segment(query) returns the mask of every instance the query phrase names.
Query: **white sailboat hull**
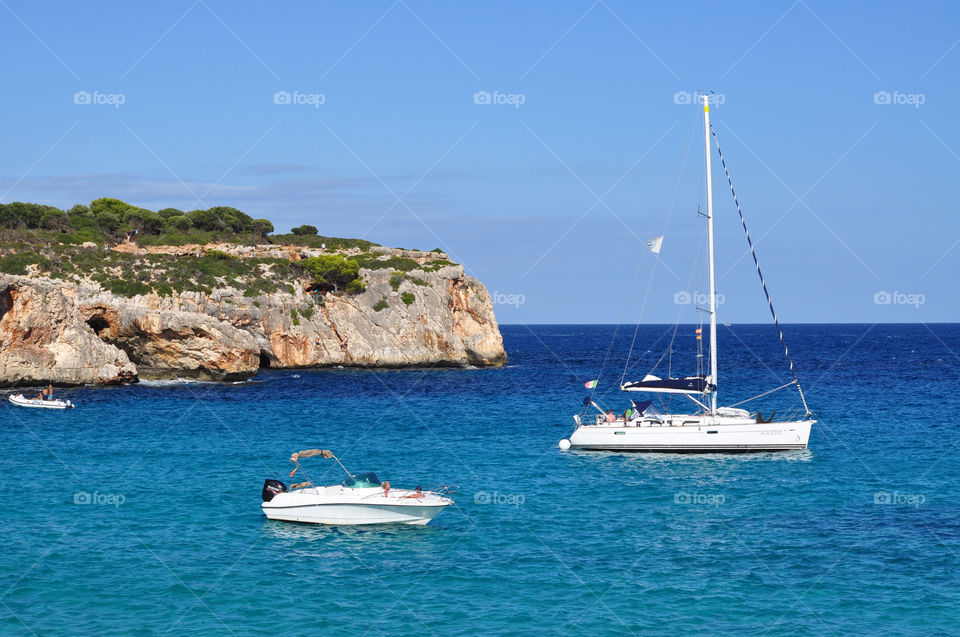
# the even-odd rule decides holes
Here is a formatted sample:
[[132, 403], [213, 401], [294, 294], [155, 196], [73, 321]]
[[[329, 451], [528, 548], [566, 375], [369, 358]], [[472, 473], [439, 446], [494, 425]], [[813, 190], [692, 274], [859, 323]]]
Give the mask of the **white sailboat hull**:
[[807, 448], [810, 431], [816, 420], [808, 420], [760, 423], [746, 419], [718, 419], [706, 417], [694, 422], [671, 424], [639, 424], [609, 423], [579, 426], [569, 439], [571, 449], [599, 451], [658, 452], [665, 453], [735, 453], [791, 450]]

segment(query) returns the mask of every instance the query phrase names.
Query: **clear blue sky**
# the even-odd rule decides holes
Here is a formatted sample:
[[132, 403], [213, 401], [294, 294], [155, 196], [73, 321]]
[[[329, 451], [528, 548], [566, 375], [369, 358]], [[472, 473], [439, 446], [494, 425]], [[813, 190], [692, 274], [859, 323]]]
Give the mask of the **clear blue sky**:
[[[713, 116], [779, 312], [785, 322], [957, 321], [960, 257], [960, 132], [954, 112], [960, 101], [960, 7], [955, 3], [758, 2], [754, 3], [515, 2], [283, 2], [42, 3], [2, 0], [0, 27], [5, 49], [3, 146], [0, 158], [0, 199], [66, 205], [111, 195], [152, 208], [230, 205], [273, 220], [279, 229], [310, 222], [329, 235], [363, 237], [386, 245], [447, 250], [497, 295], [500, 322], [592, 322], [642, 321], [671, 322], [679, 315], [674, 294], [703, 288], [689, 281], [697, 232], [703, 132], [696, 129], [698, 109], [675, 101], [678, 92], [709, 88], [723, 97]], [[766, 310], [719, 165], [715, 175], [721, 321], [766, 321]], [[644, 241], [661, 233], [667, 235], [645, 306], [644, 299], [653, 263]], [[496, 92], [522, 104], [475, 104], [478, 91]], [[276, 104], [274, 95], [282, 90], [307, 103]], [[92, 100], [124, 103], [75, 104], [75, 93], [86, 91]], [[906, 103], [875, 104], [881, 90]], [[899, 292], [889, 304], [875, 304], [874, 295]]]

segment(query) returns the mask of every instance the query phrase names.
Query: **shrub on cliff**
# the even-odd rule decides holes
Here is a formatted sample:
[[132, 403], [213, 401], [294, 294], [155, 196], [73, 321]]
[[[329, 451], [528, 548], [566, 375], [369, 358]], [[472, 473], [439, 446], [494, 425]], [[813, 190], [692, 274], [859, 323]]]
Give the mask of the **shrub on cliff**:
[[435, 272], [445, 267], [450, 266], [456, 265], [456, 264], [447, 260], [439, 259], [441, 260], [436, 260], [424, 265], [421, 269], [426, 272]]
[[318, 235], [318, 229], [314, 226], [310, 225], [302, 225], [291, 229], [291, 233], [295, 235], [299, 236]]
[[123, 221], [126, 225], [133, 229], [137, 229], [146, 234], [160, 234], [164, 226], [164, 220], [159, 214], [142, 208], [133, 208], [125, 213]]
[[264, 237], [274, 231], [274, 226], [269, 220], [261, 218], [259, 219], [254, 219], [252, 223], [252, 228], [253, 233], [261, 237]]
[[110, 292], [118, 296], [132, 297], [138, 295], [145, 295], [151, 292], [151, 286], [139, 281], [131, 281], [120, 279], [114, 279], [103, 284]]
[[121, 226], [121, 220], [120, 216], [113, 212], [106, 210], [96, 213], [96, 221], [101, 231], [110, 234], [114, 233]]
[[192, 210], [187, 215], [193, 226], [201, 230], [214, 231], [222, 230], [225, 226], [224, 220], [211, 210]]
[[206, 211], [221, 220], [223, 228], [234, 233], [242, 233], [251, 231], [253, 223], [253, 218], [238, 209], [226, 206], [215, 206]]
[[77, 230], [88, 229], [93, 230], [97, 230], [96, 217], [87, 206], [80, 204], [76, 204], [66, 213], [73, 228]]
[[389, 268], [401, 272], [407, 272], [422, 267], [414, 260], [409, 258], [393, 256], [382, 260], [378, 258], [380, 255], [365, 253], [356, 257], [356, 261], [363, 267], [369, 269], [385, 269]]
[[193, 226], [191, 221], [185, 214], [178, 214], [166, 217], [165, 226], [168, 231], [177, 231], [184, 232], [189, 230]]
[[[346, 258], [335, 254], [326, 254], [302, 260], [301, 265], [310, 273], [314, 284], [322, 289], [333, 290], [337, 291], [345, 288], [358, 279], [359, 265], [355, 260]], [[357, 291], [355, 283], [353, 291]]]
[[90, 211], [95, 215], [105, 212], [114, 214], [122, 220], [125, 214], [136, 206], [115, 198], [104, 197], [92, 201], [90, 205]]
[[43, 216], [50, 214], [63, 214], [61, 210], [52, 206], [31, 203], [17, 202], [6, 204], [0, 204], [0, 226], [7, 228], [15, 228], [24, 227], [34, 229], [41, 227]]
[[0, 272], [7, 274], [20, 275], [26, 275], [28, 265], [38, 265], [40, 270], [45, 270], [49, 265], [49, 260], [37, 253], [30, 251], [15, 254], [4, 258], [0, 258]]
[[42, 216], [40, 222], [40, 226], [45, 229], [62, 232], [66, 232], [73, 229], [71, 222], [67, 214], [60, 210], [55, 209], [46, 211]]

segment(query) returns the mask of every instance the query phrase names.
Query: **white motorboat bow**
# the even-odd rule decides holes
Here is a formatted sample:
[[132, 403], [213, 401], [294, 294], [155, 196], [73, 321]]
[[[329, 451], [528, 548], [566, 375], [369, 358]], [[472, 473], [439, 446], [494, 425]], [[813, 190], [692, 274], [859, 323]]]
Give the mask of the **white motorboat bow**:
[[[300, 470], [308, 480], [289, 486], [279, 480], [266, 479], [263, 487], [261, 508], [268, 519], [295, 522], [331, 525], [358, 525], [396, 523], [414, 525], [427, 525], [441, 510], [454, 503], [448, 496], [454, 492], [453, 487], [440, 487], [432, 490], [391, 488], [389, 481], [380, 481], [375, 473], [370, 472], [353, 475], [330, 450], [308, 449], [293, 454], [290, 459], [295, 465], [290, 477]], [[335, 460], [348, 475], [339, 485], [315, 486], [300, 464], [301, 459], [315, 456]]]
[[[650, 452], [754, 452], [805, 449], [814, 423], [791, 359], [738, 201], [718, 143], [717, 148], [764, 292], [792, 377], [790, 382], [727, 407], [717, 407], [718, 362], [717, 357], [717, 297], [715, 281], [714, 222], [711, 170], [711, 134], [716, 142], [716, 134], [710, 126], [709, 95], [702, 95], [705, 137], [705, 178], [707, 213], [697, 215], [706, 217], [709, 276], [709, 308], [695, 308], [709, 315], [709, 366], [702, 364], [705, 355], [700, 324], [695, 330], [697, 349], [697, 374], [685, 377], [661, 377], [648, 372], [640, 381], [626, 382], [627, 366], [619, 387], [622, 391], [651, 393], [660, 396], [659, 405], [665, 405], [663, 396], [681, 395], [693, 403], [694, 413], [666, 413], [649, 400], [631, 402], [631, 408], [619, 416], [604, 410], [590, 397], [584, 398], [584, 408], [594, 407], [601, 412], [592, 419], [582, 412], [574, 417], [577, 427], [568, 439], [561, 440], [558, 446], [562, 449]], [[775, 412], [765, 419], [759, 412], [752, 414], [738, 405], [795, 385], [804, 411], [791, 418], [774, 420]], [[659, 256], [663, 236], [652, 239], [648, 244], [650, 251]], [[673, 341], [651, 372], [672, 352]], [[595, 388], [598, 381], [588, 381], [587, 388]]]
[[49, 400], [33, 399], [27, 398], [21, 394], [9, 395], [9, 401], [15, 405], [25, 407], [51, 409], [62, 409], [73, 408], [76, 406], [69, 400]]

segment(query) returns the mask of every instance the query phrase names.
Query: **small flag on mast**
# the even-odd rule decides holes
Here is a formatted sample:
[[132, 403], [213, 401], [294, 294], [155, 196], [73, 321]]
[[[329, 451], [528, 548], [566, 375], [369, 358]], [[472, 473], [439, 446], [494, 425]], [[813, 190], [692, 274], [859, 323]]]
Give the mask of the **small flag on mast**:
[[660, 236], [652, 239], [648, 241], [647, 245], [649, 250], [655, 254], [659, 254], [664, 236]]
[[590, 389], [596, 388], [597, 384], [598, 384], [598, 380], [590, 380], [592, 381], [588, 381], [584, 384], [585, 388]]

